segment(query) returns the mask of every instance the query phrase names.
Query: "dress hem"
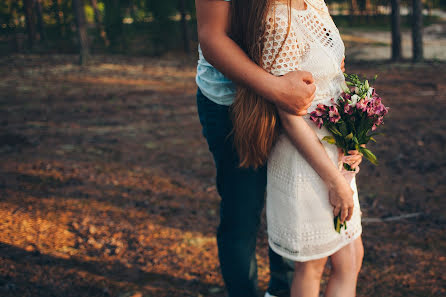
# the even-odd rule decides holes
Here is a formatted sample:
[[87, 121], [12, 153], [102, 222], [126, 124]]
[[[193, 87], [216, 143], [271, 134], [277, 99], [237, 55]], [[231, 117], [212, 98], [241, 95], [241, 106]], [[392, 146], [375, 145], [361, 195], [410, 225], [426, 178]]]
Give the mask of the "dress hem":
[[270, 239], [268, 239], [268, 243], [272, 250], [277, 254], [289, 260], [299, 262], [304, 262], [318, 259], [330, 256], [332, 255], [341, 249], [355, 240], [360, 236], [362, 235], [362, 229], [361, 227], [361, 231], [356, 234], [351, 241], [344, 243], [329, 251], [315, 255], [302, 257], [296, 256], [291, 256], [285, 252], [276, 248], [274, 244], [273, 243], [272, 244]]

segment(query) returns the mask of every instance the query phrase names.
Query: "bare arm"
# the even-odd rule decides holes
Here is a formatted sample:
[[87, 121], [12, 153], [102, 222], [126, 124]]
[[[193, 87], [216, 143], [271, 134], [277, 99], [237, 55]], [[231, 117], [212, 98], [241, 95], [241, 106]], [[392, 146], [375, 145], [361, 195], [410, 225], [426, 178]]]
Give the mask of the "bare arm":
[[353, 212], [353, 192], [350, 186], [337, 168], [327, 154], [322, 144], [314, 131], [301, 116], [295, 116], [283, 111], [279, 109], [279, 114], [282, 125], [291, 141], [298, 150], [312, 167], [319, 175], [328, 187], [330, 198], [330, 203], [335, 207], [333, 212], [335, 216], [341, 213], [341, 223], [345, 220], [350, 220]]
[[297, 71], [291, 72], [281, 77], [277, 77], [269, 73], [253, 62], [235, 42], [229, 37], [230, 17], [230, 2], [218, 0], [196, 0], [197, 19], [198, 27], [198, 34], [201, 48], [206, 60], [226, 76], [235, 82], [250, 88], [263, 97], [272, 102], [281, 108], [292, 114], [304, 115], [314, 97], [315, 87], [313, 83], [314, 81], [310, 73], [302, 71]]

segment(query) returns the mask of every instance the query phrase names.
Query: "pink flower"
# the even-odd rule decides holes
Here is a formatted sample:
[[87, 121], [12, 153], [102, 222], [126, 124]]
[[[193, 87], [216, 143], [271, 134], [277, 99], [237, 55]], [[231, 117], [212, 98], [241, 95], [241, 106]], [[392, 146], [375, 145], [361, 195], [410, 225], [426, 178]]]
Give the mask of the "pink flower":
[[336, 106], [330, 106], [329, 109], [329, 120], [333, 123], [335, 123], [339, 121], [340, 119], [340, 115]]
[[317, 111], [314, 111], [310, 113], [310, 120], [315, 123], [318, 127], [319, 128], [321, 128], [324, 122], [323, 121], [322, 117], [318, 116], [317, 115]]
[[310, 120], [314, 122], [315, 123], [317, 123], [318, 119], [318, 117], [316, 115], [316, 111], [314, 111], [310, 113]]
[[318, 104], [315, 111], [314, 111], [316, 116], [319, 117], [324, 116], [322, 115], [326, 114], [327, 106], [326, 106], [322, 104]]
[[374, 107], [374, 113], [377, 115], [382, 116], [386, 114], [387, 112], [387, 110], [385, 106], [381, 103], [380, 103]]
[[341, 95], [341, 97], [347, 100], [350, 100], [351, 99], [351, 95], [343, 92]]
[[374, 122], [374, 127], [375, 125], [378, 126], [383, 124], [383, 117], [381, 116], [377, 118]]
[[367, 104], [368, 102], [364, 99], [359, 101], [356, 103], [356, 108], [361, 111], [366, 112], [367, 108]]
[[344, 106], [344, 113], [348, 114], [349, 115], [353, 114], [354, 110], [353, 107], [347, 104]]

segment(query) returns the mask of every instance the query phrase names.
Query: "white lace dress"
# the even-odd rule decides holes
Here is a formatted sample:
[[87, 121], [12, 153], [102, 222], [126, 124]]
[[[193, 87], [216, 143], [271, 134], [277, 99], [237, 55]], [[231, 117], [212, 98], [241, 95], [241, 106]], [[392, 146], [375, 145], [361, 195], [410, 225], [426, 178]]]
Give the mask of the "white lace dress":
[[[306, 261], [329, 256], [358, 237], [362, 233], [360, 210], [355, 179], [350, 183], [354, 192], [354, 212], [352, 218], [347, 224], [347, 230], [342, 229], [340, 234], [334, 230], [333, 206], [329, 203], [328, 189], [320, 177], [293, 145], [285, 134], [281, 134], [268, 159], [267, 182], [267, 223], [269, 244], [276, 253], [294, 261]], [[274, 75], [282, 75], [293, 70], [304, 70], [312, 73], [316, 86], [315, 98], [308, 112], [313, 111], [318, 103], [330, 105], [330, 98], [336, 98], [341, 92], [341, 83], [345, 80], [340, 67], [344, 54], [344, 44], [323, 0], [305, 0], [308, 7], [304, 10], [290, 9], [291, 23], [290, 30], [287, 36], [289, 10], [285, 4], [278, 3], [271, 8], [268, 15], [263, 55], [263, 67]], [[332, 161], [337, 167], [338, 159], [337, 147], [322, 140], [323, 145]], [[331, 134], [326, 128], [319, 129], [309, 118], [308, 114], [304, 117], [320, 139]], [[277, 54], [277, 60], [273, 62]]]

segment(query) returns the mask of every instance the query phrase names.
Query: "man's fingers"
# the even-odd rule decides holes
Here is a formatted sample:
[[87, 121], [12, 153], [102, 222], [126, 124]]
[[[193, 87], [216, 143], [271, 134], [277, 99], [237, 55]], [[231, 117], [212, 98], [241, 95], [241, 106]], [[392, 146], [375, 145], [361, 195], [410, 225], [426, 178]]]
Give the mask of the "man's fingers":
[[305, 81], [308, 84], [313, 84], [315, 80], [314, 81], [313, 75], [309, 72], [305, 71], [301, 71], [302, 75], [303, 74], [302, 78], [304, 82]]

